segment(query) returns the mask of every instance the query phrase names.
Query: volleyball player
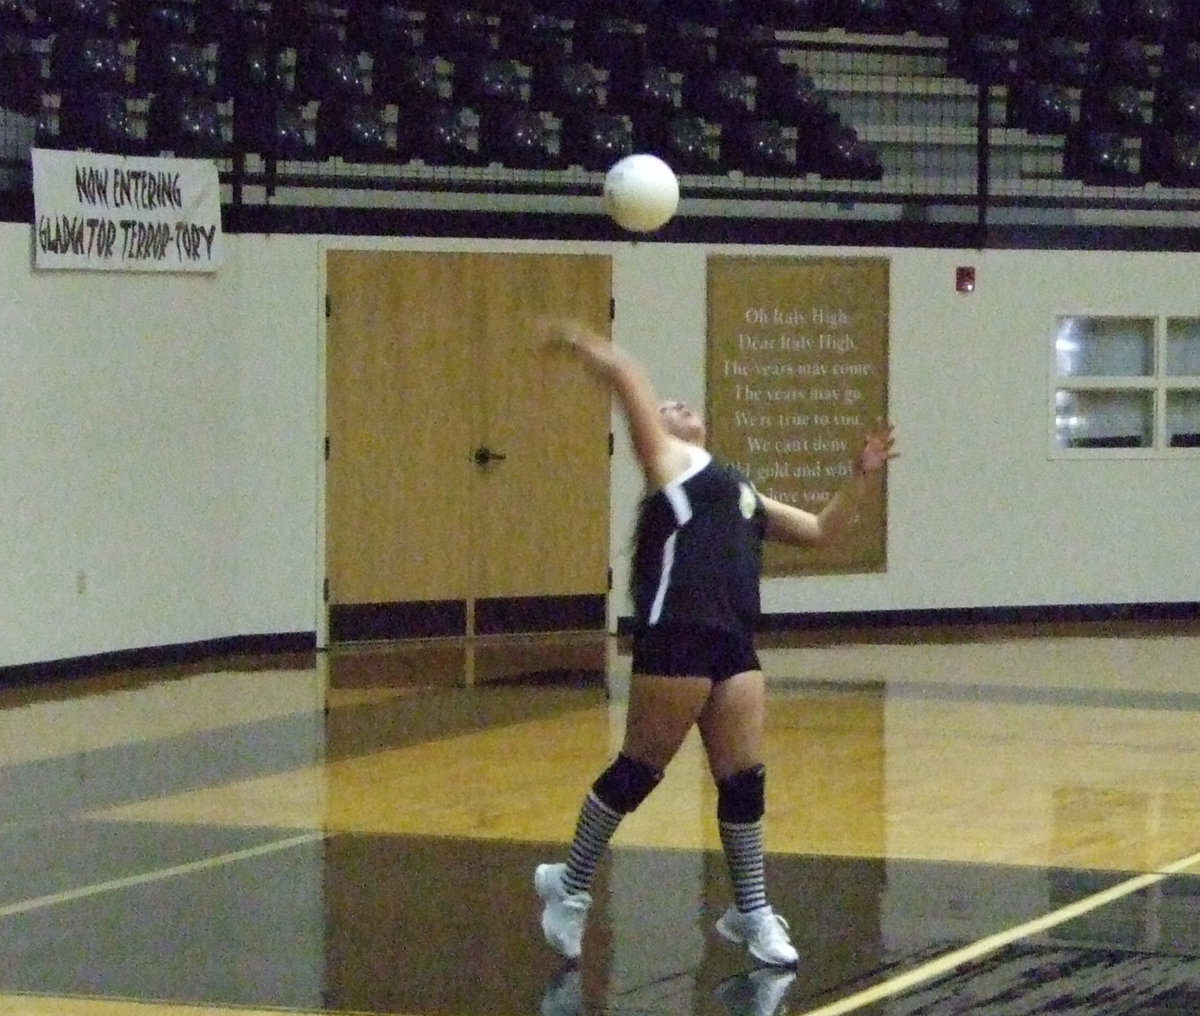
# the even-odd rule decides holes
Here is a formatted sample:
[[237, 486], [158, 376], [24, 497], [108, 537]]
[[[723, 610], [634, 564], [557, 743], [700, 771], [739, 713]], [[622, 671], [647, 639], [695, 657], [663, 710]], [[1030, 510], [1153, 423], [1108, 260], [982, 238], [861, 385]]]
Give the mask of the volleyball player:
[[770, 907], [764, 876], [763, 826], [765, 779], [762, 751], [766, 687], [753, 639], [760, 608], [761, 548], [764, 538], [814, 546], [838, 537], [895, 452], [892, 427], [880, 424], [868, 430], [855, 459], [851, 477], [816, 514], [761, 495], [742, 473], [714, 458], [705, 448], [706, 428], [702, 417], [682, 401], [661, 401], [639, 363], [625, 351], [577, 323], [545, 322], [547, 345], [567, 351], [610, 386], [628, 422], [632, 444], [646, 483], [635, 535], [631, 582], [634, 611], [632, 672], [623, 747], [584, 797], [566, 862], [538, 865], [533, 881], [544, 906], [540, 922], [547, 943], [568, 960], [579, 957], [594, 872], [618, 824], [650, 795], [691, 728], [698, 725], [716, 791], [719, 833], [732, 884], [733, 902], [715, 925], [722, 937], [745, 947], [757, 963], [788, 968], [798, 961], [786, 920]]

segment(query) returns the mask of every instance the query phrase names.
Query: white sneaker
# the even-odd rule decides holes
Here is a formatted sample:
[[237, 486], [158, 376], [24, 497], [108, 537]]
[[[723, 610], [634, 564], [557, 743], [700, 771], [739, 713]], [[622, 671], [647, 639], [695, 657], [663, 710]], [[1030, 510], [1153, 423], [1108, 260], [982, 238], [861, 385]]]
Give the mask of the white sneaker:
[[789, 927], [785, 919], [773, 911], [769, 906], [744, 914], [731, 906], [716, 923], [716, 930], [730, 942], [745, 945], [751, 956], [760, 962], [772, 966], [794, 967], [798, 960], [798, 953], [790, 941]]
[[554, 950], [567, 959], [579, 958], [587, 913], [592, 903], [592, 897], [586, 893], [568, 893], [563, 886], [562, 879], [566, 864], [540, 864], [535, 871], [534, 883], [536, 891], [544, 903], [541, 919], [542, 930], [546, 941]]

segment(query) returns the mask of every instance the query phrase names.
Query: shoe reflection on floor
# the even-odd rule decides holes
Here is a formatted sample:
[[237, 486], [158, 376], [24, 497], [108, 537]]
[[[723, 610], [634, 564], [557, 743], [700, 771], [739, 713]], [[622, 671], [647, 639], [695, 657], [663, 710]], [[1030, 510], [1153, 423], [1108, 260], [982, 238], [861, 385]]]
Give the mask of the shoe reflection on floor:
[[[733, 975], [720, 982], [714, 990], [714, 997], [728, 1016], [782, 1016], [784, 1000], [796, 976], [795, 970], [763, 967]], [[572, 963], [559, 969], [550, 980], [542, 996], [539, 1007], [539, 1016], [584, 1016], [585, 1010], [581, 969]]]
[[582, 973], [578, 966], [571, 964], [557, 971], [543, 994], [539, 1008], [540, 1016], [584, 1016], [584, 1007], [582, 985]]
[[783, 1012], [782, 1003], [796, 975], [794, 970], [766, 967], [733, 975], [720, 983], [715, 990], [715, 996], [730, 1016], [774, 1016]]

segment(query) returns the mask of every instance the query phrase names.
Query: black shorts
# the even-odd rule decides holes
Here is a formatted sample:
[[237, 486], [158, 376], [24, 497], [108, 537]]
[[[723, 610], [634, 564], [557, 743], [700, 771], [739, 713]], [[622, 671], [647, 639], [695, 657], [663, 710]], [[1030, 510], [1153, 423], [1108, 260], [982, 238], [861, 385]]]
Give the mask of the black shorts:
[[718, 683], [742, 672], [762, 670], [752, 639], [722, 630], [668, 624], [648, 627], [635, 634], [633, 641], [632, 670], [633, 674], [673, 676], [705, 676]]

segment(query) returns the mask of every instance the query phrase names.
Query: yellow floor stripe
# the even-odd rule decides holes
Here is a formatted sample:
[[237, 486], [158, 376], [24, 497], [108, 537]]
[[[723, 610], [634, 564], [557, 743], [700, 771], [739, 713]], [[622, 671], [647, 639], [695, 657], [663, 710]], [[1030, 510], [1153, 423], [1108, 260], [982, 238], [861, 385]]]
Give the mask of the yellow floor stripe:
[[1064, 923], [1163, 881], [1169, 877], [1200, 865], [1200, 852], [1163, 867], [1157, 872], [1136, 877], [1038, 918], [977, 941], [865, 990], [804, 1013], [799, 1016], [841, 1016], [891, 997], [952, 972], [958, 968], [997, 951], [1006, 946]]

